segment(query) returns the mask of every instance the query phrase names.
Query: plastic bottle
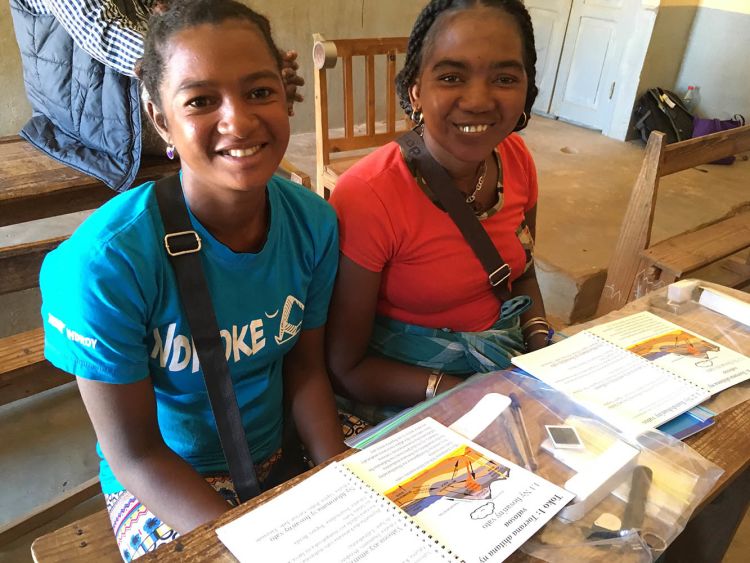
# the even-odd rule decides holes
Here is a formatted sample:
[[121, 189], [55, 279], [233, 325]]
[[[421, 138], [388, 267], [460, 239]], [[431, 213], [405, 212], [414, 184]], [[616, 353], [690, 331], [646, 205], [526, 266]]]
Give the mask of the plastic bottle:
[[685, 93], [682, 98], [682, 102], [685, 107], [692, 113], [693, 113], [697, 104], [697, 90], [695, 86], [689, 85]]

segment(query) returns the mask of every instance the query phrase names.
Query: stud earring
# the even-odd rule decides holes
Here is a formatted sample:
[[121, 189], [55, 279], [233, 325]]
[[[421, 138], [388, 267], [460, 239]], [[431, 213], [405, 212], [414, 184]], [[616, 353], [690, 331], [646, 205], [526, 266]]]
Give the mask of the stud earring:
[[167, 157], [171, 160], [173, 160], [175, 156], [175, 149], [174, 145], [170, 144], [166, 146], [166, 153]]
[[521, 129], [525, 127], [527, 125], [528, 121], [528, 117], [525, 111], [522, 114], [523, 122], [518, 124], [517, 123], [516, 129]]

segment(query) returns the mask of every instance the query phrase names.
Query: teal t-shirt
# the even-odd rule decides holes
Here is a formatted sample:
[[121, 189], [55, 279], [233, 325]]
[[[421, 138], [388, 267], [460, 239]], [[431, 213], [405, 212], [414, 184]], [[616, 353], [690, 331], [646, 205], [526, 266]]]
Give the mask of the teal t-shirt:
[[[150, 377], [155, 391], [159, 427], [167, 445], [202, 474], [227, 471], [188, 324], [182, 309], [174, 275], [163, 246], [164, 230], [151, 182], [117, 196], [93, 213], [70, 238], [45, 258], [40, 274], [46, 357], [54, 366], [80, 377], [115, 384], [131, 383]], [[338, 260], [338, 237], [335, 213], [323, 199], [296, 184], [274, 176], [267, 186], [270, 209], [270, 225], [267, 241], [259, 253], [236, 253], [219, 242], [190, 214], [193, 225], [203, 242], [201, 256], [251, 452], [256, 463], [267, 459], [282, 443], [282, 358], [295, 344], [301, 330], [317, 328], [325, 323]], [[99, 470], [104, 493], [123, 490], [103, 456]]]

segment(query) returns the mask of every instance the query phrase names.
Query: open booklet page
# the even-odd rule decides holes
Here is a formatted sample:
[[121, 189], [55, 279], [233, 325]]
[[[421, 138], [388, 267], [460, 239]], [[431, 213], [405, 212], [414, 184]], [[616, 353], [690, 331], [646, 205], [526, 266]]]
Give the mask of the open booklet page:
[[494, 562], [503, 560], [516, 550], [574, 497], [571, 493], [475, 444], [429, 417], [346, 459], [342, 463], [361, 479], [412, 517], [415, 523], [462, 560], [469, 562]]
[[639, 425], [655, 427], [679, 415], [708, 398], [709, 393], [593, 335], [584, 330], [551, 346], [511, 359], [514, 364], [572, 398], [621, 430], [638, 433]]
[[706, 389], [713, 394], [750, 378], [750, 359], [745, 356], [663, 319], [649, 312], [642, 312], [588, 329], [588, 331], [614, 344], [654, 363]]
[[448, 560], [448, 554], [427, 540], [426, 536], [386, 500], [367, 488], [338, 463], [333, 463], [282, 494], [217, 530], [217, 535], [241, 563], [272, 562], [351, 563], [423, 563], [444, 562]]

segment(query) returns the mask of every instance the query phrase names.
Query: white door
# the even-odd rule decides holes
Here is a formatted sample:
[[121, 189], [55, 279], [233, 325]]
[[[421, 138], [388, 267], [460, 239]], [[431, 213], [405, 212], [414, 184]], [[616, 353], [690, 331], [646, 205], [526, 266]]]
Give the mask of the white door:
[[560, 64], [551, 105], [551, 113], [564, 120], [595, 129], [603, 129], [611, 115], [617, 87], [616, 79], [628, 38], [632, 32], [640, 0], [574, 0], [566, 32]]
[[549, 114], [551, 102], [567, 27], [573, 0], [526, 0], [525, 4], [531, 16], [534, 32], [537, 56], [536, 73], [536, 81], [539, 91], [533, 109], [536, 113]]

